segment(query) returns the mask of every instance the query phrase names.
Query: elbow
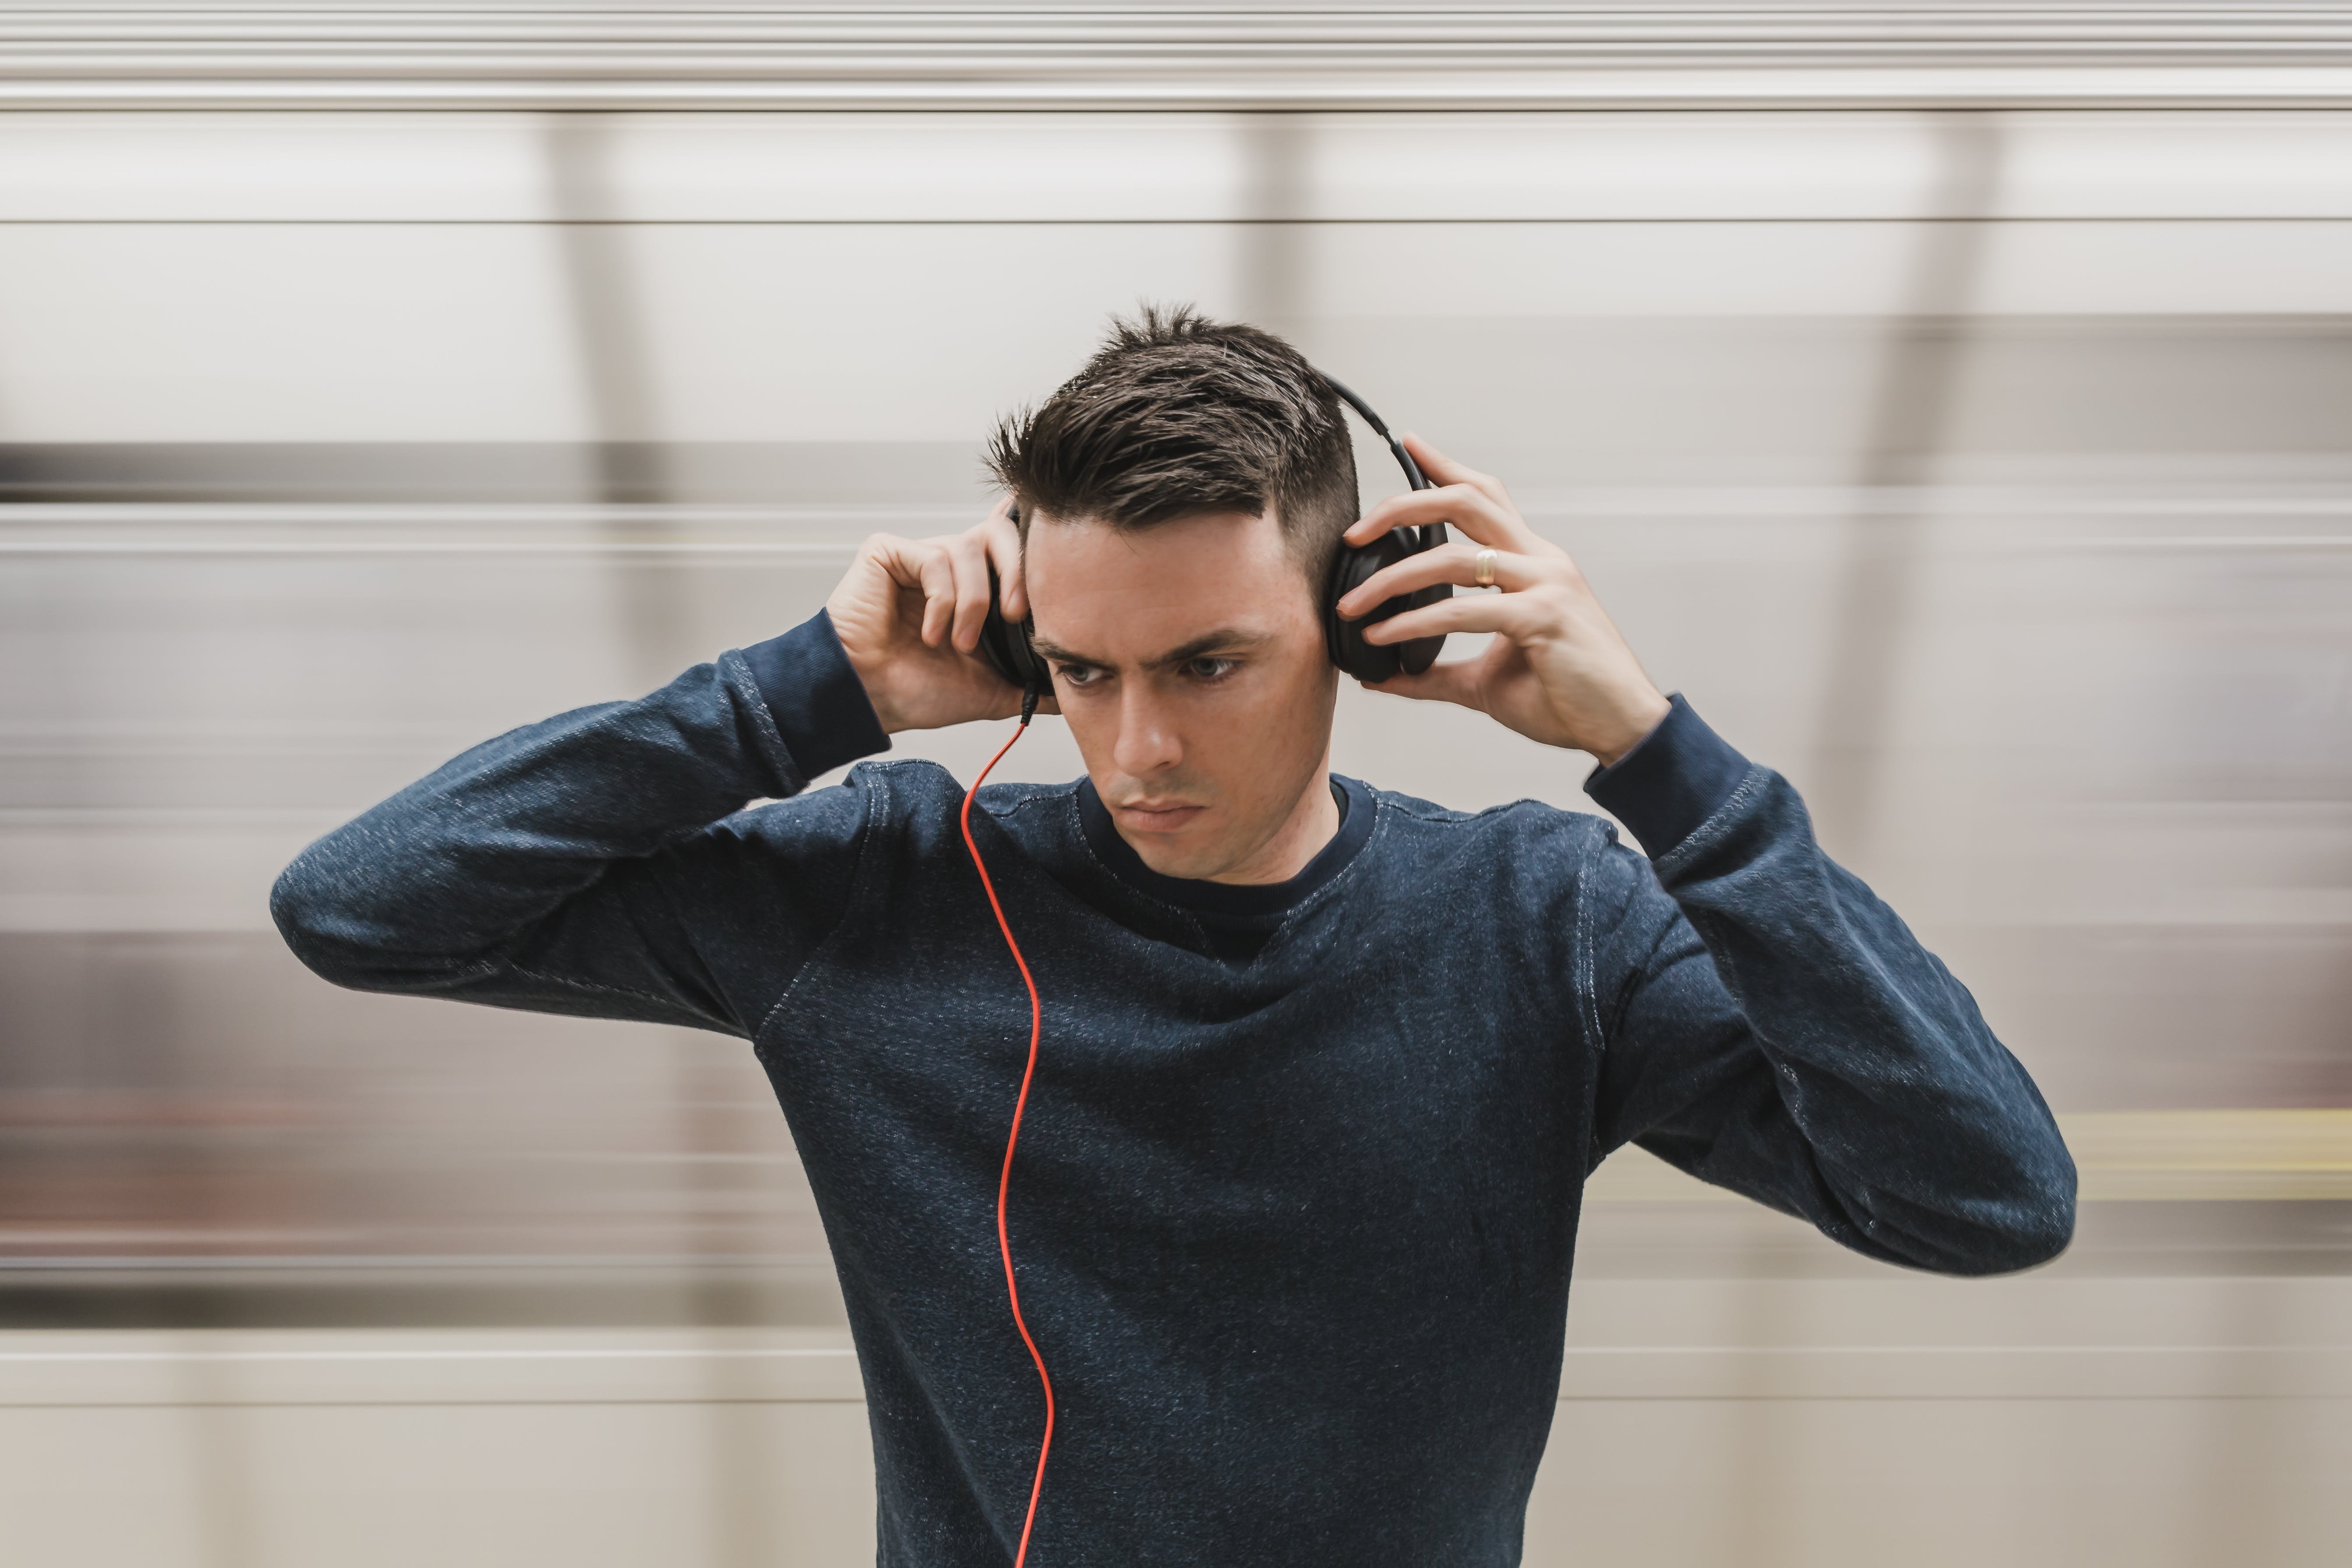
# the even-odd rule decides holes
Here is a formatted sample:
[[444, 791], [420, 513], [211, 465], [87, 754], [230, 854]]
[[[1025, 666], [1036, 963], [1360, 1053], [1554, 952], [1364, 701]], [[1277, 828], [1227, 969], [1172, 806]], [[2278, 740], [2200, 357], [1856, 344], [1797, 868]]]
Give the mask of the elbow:
[[2054, 1120], [2044, 1110], [2013, 1163], [2003, 1200], [2010, 1217], [2005, 1228], [2004, 1264], [1991, 1272], [2011, 1272], [2052, 1262], [2067, 1249], [2074, 1235], [2079, 1184], [2078, 1171]]
[[306, 851], [279, 874], [269, 895], [269, 910], [274, 923], [290, 952], [316, 975], [337, 985], [358, 990], [386, 990], [385, 976], [368, 962], [366, 945], [351, 940], [356, 913], [336, 896], [336, 880]]
[[2019, 1172], [1972, 1206], [1967, 1238], [1936, 1265], [1942, 1272], [1979, 1278], [2013, 1273], [2045, 1265], [2061, 1256], [2071, 1244], [2074, 1233], [2077, 1202], [2077, 1177], [2072, 1159], [2055, 1138], [2050, 1158]]
[[2078, 1194], [2078, 1180], [2075, 1166], [2062, 1143], [2056, 1147], [2054, 1167], [2032, 1190], [2022, 1222], [2011, 1227], [2012, 1247], [2017, 1259], [2011, 1269], [2032, 1268], [2054, 1260], [2067, 1249], [2074, 1236]]
[[323, 978], [341, 982], [321, 936], [332, 922], [323, 881], [307, 863], [306, 854], [282, 870], [270, 889], [268, 903], [271, 919], [289, 950], [308, 968]]
[[1967, 1169], [1948, 1165], [1931, 1187], [1899, 1197], [1881, 1188], [1861, 1202], [1848, 1202], [1842, 1225], [1829, 1233], [1854, 1248], [1893, 1263], [1949, 1277], [1988, 1277], [2016, 1273], [2049, 1263], [2065, 1252], [2074, 1237], [2077, 1191], [2074, 1165], [2053, 1131], [2049, 1142], [2019, 1159], [2013, 1152], [1995, 1159], [1981, 1152]]
[[2070, 1247], [2074, 1233], [2075, 1198], [2071, 1180], [2063, 1193], [2053, 1191], [2037, 1194], [2031, 1205], [2018, 1207], [1988, 1239], [1988, 1244], [1971, 1261], [1971, 1266], [1952, 1271], [1979, 1277], [2015, 1273], [2051, 1263]]
[[458, 950], [430, 934], [447, 919], [415, 885], [387, 878], [364, 857], [339, 853], [331, 836], [298, 857], [277, 879], [268, 900], [272, 920], [289, 951], [315, 975], [337, 986], [364, 992], [401, 994], [445, 994], [460, 990], [492, 966], [483, 952]]

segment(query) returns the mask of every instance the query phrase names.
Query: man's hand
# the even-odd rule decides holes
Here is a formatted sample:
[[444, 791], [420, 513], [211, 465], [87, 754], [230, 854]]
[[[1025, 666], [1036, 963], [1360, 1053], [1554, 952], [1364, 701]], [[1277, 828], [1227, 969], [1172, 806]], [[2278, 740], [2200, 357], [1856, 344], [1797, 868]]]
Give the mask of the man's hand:
[[1409, 558], [1377, 574], [1339, 603], [1342, 616], [1360, 616], [1391, 597], [1442, 582], [1475, 589], [1481, 549], [1494, 550], [1493, 584], [1499, 593], [1463, 595], [1373, 624], [1365, 633], [1367, 642], [1390, 644], [1443, 633], [1496, 633], [1489, 648], [1478, 658], [1439, 663], [1420, 676], [1402, 674], [1367, 689], [1419, 699], [1450, 701], [1479, 710], [1539, 742], [1587, 751], [1607, 766], [1626, 752], [1663, 720], [1670, 709], [1566, 552], [1537, 535], [1523, 521], [1500, 481], [1455, 463], [1418, 437], [1404, 440], [1434, 488], [1391, 498], [1375, 506], [1344, 535], [1349, 544], [1366, 544], [1395, 527], [1444, 521], [1467, 537]]
[[833, 626], [886, 732], [941, 727], [969, 721], [1009, 717], [1020, 712], [1022, 694], [975, 653], [991, 602], [990, 566], [995, 564], [1008, 617], [1017, 621], [1027, 615], [1018, 537], [1007, 500], [1000, 503], [986, 521], [962, 534], [912, 541], [881, 533], [870, 537], [826, 603]]

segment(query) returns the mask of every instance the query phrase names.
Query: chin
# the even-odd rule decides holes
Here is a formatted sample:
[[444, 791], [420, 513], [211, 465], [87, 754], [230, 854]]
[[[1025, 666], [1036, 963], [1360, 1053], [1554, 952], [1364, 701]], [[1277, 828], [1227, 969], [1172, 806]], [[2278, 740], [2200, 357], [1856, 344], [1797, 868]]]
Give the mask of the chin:
[[1221, 846], [1199, 843], [1158, 842], [1138, 835], [1142, 841], [1128, 840], [1146, 867], [1157, 874], [1171, 878], [1198, 880], [1211, 879], [1228, 868]]

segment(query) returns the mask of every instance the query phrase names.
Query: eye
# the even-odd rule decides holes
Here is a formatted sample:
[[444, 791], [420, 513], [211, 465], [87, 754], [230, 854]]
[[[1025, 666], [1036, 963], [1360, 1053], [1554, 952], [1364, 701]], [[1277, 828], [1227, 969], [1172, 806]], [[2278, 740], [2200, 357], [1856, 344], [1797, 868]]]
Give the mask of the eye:
[[1203, 683], [1214, 683], [1224, 679], [1240, 668], [1240, 661], [1233, 658], [1208, 657], [1190, 660], [1181, 668], [1189, 678]]
[[1073, 664], [1064, 664], [1055, 667], [1055, 673], [1061, 681], [1073, 688], [1082, 688], [1094, 684], [1099, 678], [1102, 672], [1093, 667]]

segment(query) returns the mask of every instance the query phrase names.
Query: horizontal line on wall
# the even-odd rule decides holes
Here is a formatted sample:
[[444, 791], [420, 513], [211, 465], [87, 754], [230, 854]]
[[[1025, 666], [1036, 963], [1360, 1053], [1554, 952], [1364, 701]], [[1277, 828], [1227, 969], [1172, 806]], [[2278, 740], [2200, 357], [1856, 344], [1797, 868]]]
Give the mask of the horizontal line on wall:
[[856, 554], [858, 542], [680, 541], [645, 542], [409, 541], [331, 541], [244, 542], [224, 541], [61, 541], [32, 542], [0, 540], [0, 556], [564, 556], [584, 558], [659, 558], [786, 557], [827, 561], [846, 561]]
[[994, 80], [927, 79], [927, 73], [883, 68], [867, 79], [598, 80], [578, 77], [504, 78], [277, 76], [197, 78], [163, 68], [152, 77], [77, 77], [0, 81], [0, 109], [17, 110], [158, 111], [763, 112], [1433, 112], [1528, 111], [1642, 113], [2024, 110], [2065, 111], [2337, 109], [2352, 104], [2352, 68], [2263, 63], [2240, 67], [1897, 68], [1866, 65], [1780, 72], [1734, 67], [1653, 71], [1607, 65], [1546, 70], [1387, 72], [1352, 80], [1343, 72], [1171, 80], [1153, 76], [1036, 79], [1011, 72]]
[[0, 228], [918, 228], [1439, 227], [1905, 226], [1918, 225], [2058, 226], [2334, 226], [2352, 223], [2352, 208], [2339, 214], [2010, 215], [1727, 216], [1244, 217], [1222, 216], [1139, 218], [1047, 217], [1027, 218], [576, 218], [315, 217], [279, 218], [0, 217]]
[[[1565, 1393], [1557, 1396], [1558, 1405], [1970, 1405], [2331, 1404], [2352, 1396], [2334, 1392], [2147, 1391], [2143, 1392], [1899, 1392], [1874, 1394], [1793, 1390], [1759, 1393], [1697, 1392]], [[279, 1410], [388, 1410], [457, 1405], [467, 1408], [525, 1409], [633, 1409], [865, 1405], [863, 1394], [773, 1396], [718, 1394], [635, 1398], [597, 1397], [415, 1399], [196, 1399], [130, 1401], [0, 1399], [0, 1409], [103, 1408], [110, 1411]]]
[[840, 1359], [856, 1353], [850, 1346], [810, 1347], [707, 1347], [447, 1348], [351, 1348], [326, 1350], [86, 1350], [16, 1351], [0, 1348], [0, 1370], [21, 1364], [233, 1364], [515, 1362], [751, 1362], [784, 1359]]
[[[19, 1352], [0, 1360], [0, 1406], [523, 1405], [852, 1403], [863, 1394], [856, 1356], [841, 1331], [838, 1343], [788, 1352], [741, 1347], [488, 1348], [419, 1347], [389, 1356], [360, 1348], [299, 1351]], [[1933, 1399], [2341, 1399], [2352, 1396], [2352, 1356], [2338, 1343], [2279, 1344], [1569, 1345], [1562, 1359], [1561, 1400]]]
[[[1759, 1393], [1700, 1392], [1568, 1393], [1556, 1396], [1558, 1405], [1961, 1405], [2330, 1404], [2352, 1397], [2337, 1392], [2147, 1391], [2143, 1392], [1895, 1392], [1874, 1394], [1792, 1390]], [[633, 1409], [865, 1405], [863, 1394], [735, 1395], [722, 1394], [633, 1398], [598, 1397], [410, 1399], [260, 1399], [205, 1398], [138, 1401], [0, 1398], [0, 1409], [101, 1408], [112, 1411], [274, 1410], [387, 1410], [445, 1406], [505, 1409]]]
[[[677, 541], [660, 542], [500, 542], [456, 540], [349, 542], [0, 541], [0, 558], [253, 558], [294, 559], [384, 558], [552, 558], [601, 561], [720, 563], [732, 560], [843, 563], [856, 556], [857, 542]], [[2011, 554], [2126, 553], [2248, 554], [2336, 553], [2352, 551], [2352, 535], [2256, 535], [2054, 541], [2013, 548]], [[1527, 514], [1532, 523], [1561, 521], [1529, 509]]]
[[306, 1278], [346, 1272], [466, 1275], [505, 1272], [659, 1272], [682, 1277], [714, 1271], [819, 1273], [829, 1281], [835, 1266], [829, 1253], [644, 1253], [640, 1254], [474, 1253], [259, 1255], [226, 1253], [197, 1255], [0, 1255], [0, 1277], [12, 1273], [199, 1273], [223, 1271], [273, 1273]]

